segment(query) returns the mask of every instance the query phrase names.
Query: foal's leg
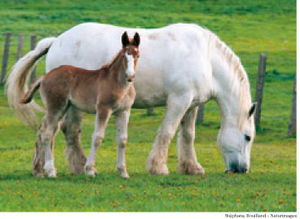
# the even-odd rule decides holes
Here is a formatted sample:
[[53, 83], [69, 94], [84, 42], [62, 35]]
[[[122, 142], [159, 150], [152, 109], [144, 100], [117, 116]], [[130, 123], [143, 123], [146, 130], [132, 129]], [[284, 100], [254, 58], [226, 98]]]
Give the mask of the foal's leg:
[[96, 156], [98, 148], [101, 144], [103, 140], [105, 132], [105, 129], [107, 125], [110, 116], [112, 112], [112, 110], [103, 107], [103, 108], [98, 111], [96, 116], [95, 127], [95, 128], [94, 132], [92, 136], [92, 144], [90, 152], [85, 165], [84, 168], [85, 173], [90, 176], [95, 176], [96, 171], [95, 164]]
[[73, 107], [70, 107], [67, 112], [62, 125], [61, 130], [63, 131], [66, 141], [66, 151], [65, 151], [69, 166], [70, 171], [74, 174], [79, 174], [84, 172], [84, 166], [86, 162], [86, 158], [83, 151], [80, 140], [81, 126], [82, 115], [83, 113]]
[[200, 164], [198, 163], [196, 154], [194, 146], [195, 132], [195, 122], [197, 114], [198, 107], [193, 108], [195, 109], [189, 110], [187, 111], [182, 120], [180, 124], [180, 130], [178, 134], [177, 144], [178, 148], [178, 167], [181, 173], [190, 174], [200, 174], [204, 175], [204, 170]]
[[45, 162], [44, 153], [44, 147], [42, 147], [41, 136], [41, 125], [38, 130], [37, 137], [35, 145], [35, 151], [33, 159], [32, 167], [32, 171], [33, 175], [40, 177], [43, 177], [43, 167]]
[[45, 158], [45, 163], [43, 168], [48, 177], [56, 177], [56, 170], [54, 166], [53, 146], [51, 144], [53, 143], [54, 139], [58, 126], [59, 118], [56, 116], [50, 116], [48, 113], [43, 120], [41, 127], [41, 133], [40, 138], [42, 147], [44, 148]]
[[169, 173], [166, 165], [168, 152], [168, 147], [177, 129], [178, 125], [186, 111], [191, 103], [192, 99], [191, 95], [187, 94], [187, 95], [176, 96], [172, 96], [168, 98], [167, 110], [162, 124], [157, 135], [151, 152], [147, 160], [147, 169], [150, 174], [161, 174], [166, 175]]
[[118, 146], [117, 153], [117, 171], [119, 171], [121, 177], [125, 178], [129, 178], [126, 167], [125, 153], [125, 149], [127, 142], [127, 138], [128, 134], [127, 133], [128, 123], [130, 115], [130, 108], [129, 110], [123, 111], [116, 115], [117, 135], [116, 139], [117, 141]]
[[[42, 135], [44, 131], [45, 131], [43, 126], [41, 125], [38, 130], [36, 143], [35, 147], [35, 151], [33, 159], [33, 166], [32, 170], [33, 174], [34, 175], [38, 177], [43, 177], [44, 175], [43, 166], [44, 168], [45, 162], [45, 149], [42, 140]], [[56, 129], [52, 137], [51, 136], [50, 148], [52, 155], [53, 157], [54, 155], [54, 139], [56, 135], [57, 131], [57, 129]], [[46, 118], [45, 116], [42, 122], [43, 123]]]

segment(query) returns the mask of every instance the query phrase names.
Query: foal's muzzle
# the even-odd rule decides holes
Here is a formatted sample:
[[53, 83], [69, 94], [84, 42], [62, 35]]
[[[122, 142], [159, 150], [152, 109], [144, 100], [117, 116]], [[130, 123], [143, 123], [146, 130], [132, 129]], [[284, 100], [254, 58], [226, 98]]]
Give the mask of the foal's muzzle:
[[128, 82], [132, 82], [134, 80], [135, 76], [136, 75], [131, 75], [133, 76], [127, 76], [127, 80]]

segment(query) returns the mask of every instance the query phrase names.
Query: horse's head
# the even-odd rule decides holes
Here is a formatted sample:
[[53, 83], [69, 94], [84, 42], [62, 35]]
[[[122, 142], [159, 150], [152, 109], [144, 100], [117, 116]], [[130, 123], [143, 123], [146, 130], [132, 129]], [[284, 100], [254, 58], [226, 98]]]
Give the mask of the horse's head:
[[122, 40], [123, 50], [125, 59], [125, 69], [126, 78], [128, 82], [132, 82], [135, 76], [135, 71], [137, 62], [139, 55], [139, 51], [140, 37], [138, 33], [135, 33], [134, 38], [130, 39], [129, 38], [126, 31], [125, 31], [122, 36]]
[[228, 125], [225, 127], [221, 127], [218, 137], [218, 144], [223, 155], [224, 161], [225, 161], [226, 169], [225, 173], [248, 173], [250, 166], [250, 156], [252, 144], [255, 136], [254, 114], [256, 105], [254, 103], [241, 123], [239, 127], [234, 125]]

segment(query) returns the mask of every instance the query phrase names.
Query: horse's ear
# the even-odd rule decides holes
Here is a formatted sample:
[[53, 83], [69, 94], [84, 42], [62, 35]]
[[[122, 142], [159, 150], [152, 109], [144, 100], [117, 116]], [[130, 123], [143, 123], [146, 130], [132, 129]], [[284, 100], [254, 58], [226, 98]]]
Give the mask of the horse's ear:
[[248, 113], [248, 118], [250, 118], [255, 112], [255, 111], [257, 104], [258, 103], [254, 102], [250, 109]]
[[122, 36], [122, 43], [123, 47], [125, 47], [129, 44], [129, 40], [127, 32], [125, 31]]
[[132, 43], [136, 46], [139, 46], [140, 42], [140, 37], [138, 33], [136, 32], [134, 36], [134, 42]]

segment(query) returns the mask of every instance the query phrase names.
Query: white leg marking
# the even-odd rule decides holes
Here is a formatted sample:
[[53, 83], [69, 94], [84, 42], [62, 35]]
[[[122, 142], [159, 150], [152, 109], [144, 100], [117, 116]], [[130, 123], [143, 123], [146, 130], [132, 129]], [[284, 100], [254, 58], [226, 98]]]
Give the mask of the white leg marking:
[[117, 142], [118, 146], [117, 153], [117, 171], [119, 171], [121, 177], [125, 178], [129, 178], [129, 177], [126, 166], [125, 152], [126, 148], [127, 140], [127, 133], [128, 123], [130, 115], [130, 110], [127, 111], [126, 111], [119, 113], [116, 118], [117, 132]]

